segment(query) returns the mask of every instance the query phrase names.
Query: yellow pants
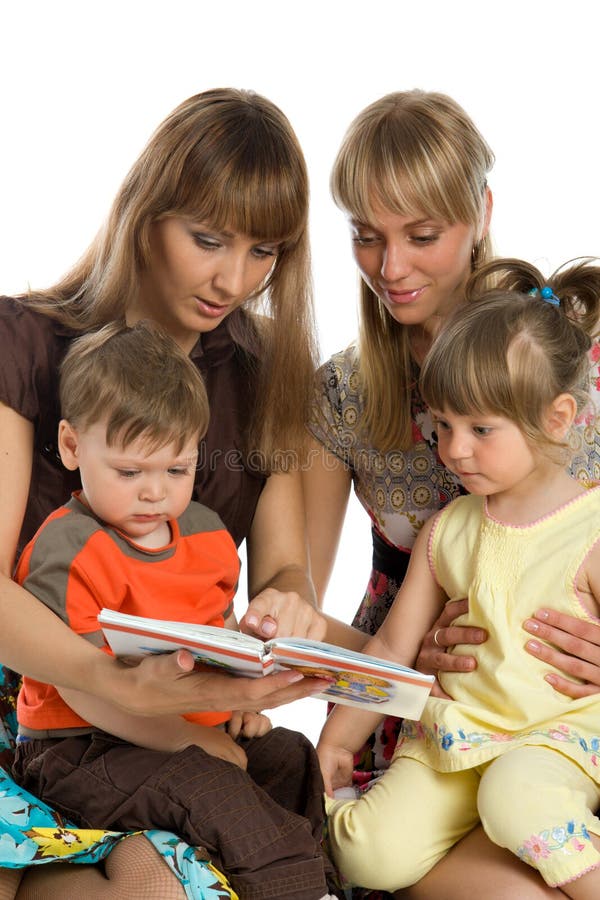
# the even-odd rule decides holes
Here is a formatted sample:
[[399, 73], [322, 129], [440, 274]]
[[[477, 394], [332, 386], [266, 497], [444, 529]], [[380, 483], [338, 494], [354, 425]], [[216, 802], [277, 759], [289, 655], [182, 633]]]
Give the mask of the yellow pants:
[[573, 762], [558, 752], [545, 747], [525, 746], [511, 751], [482, 766], [453, 773], [440, 773], [413, 759], [396, 755], [389, 769], [371, 789], [356, 801], [326, 799], [331, 850], [342, 875], [353, 885], [391, 891], [416, 883], [464, 836], [480, 822], [493, 843], [508, 849], [538, 870], [549, 885], [556, 886], [567, 882], [600, 865], [600, 855], [591, 842], [589, 831], [600, 836], [600, 820], [592, 813], [600, 804], [600, 787]]

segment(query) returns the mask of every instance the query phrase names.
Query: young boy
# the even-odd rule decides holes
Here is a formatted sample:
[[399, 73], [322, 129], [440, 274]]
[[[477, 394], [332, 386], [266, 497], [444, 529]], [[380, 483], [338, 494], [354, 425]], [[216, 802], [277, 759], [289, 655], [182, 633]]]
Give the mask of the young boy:
[[[14, 577], [80, 634], [109, 653], [96, 618], [102, 606], [137, 615], [237, 628], [232, 602], [240, 570], [235, 544], [216, 514], [191, 500], [199, 442], [206, 430], [209, 412], [205, 389], [197, 369], [171, 339], [146, 322], [132, 327], [113, 324], [73, 342], [61, 368], [61, 410], [58, 444], [64, 466], [80, 472], [82, 487], [67, 504], [51, 514], [22, 554]], [[115, 829], [163, 828], [178, 833], [192, 845], [204, 847], [242, 897], [319, 900], [327, 889], [320, 841], [322, 781], [314, 749], [300, 735], [271, 727], [269, 719], [257, 713], [195, 713], [184, 716], [134, 717], [82, 691], [67, 690], [25, 678], [18, 702], [19, 735], [14, 774], [19, 782], [84, 827]]]

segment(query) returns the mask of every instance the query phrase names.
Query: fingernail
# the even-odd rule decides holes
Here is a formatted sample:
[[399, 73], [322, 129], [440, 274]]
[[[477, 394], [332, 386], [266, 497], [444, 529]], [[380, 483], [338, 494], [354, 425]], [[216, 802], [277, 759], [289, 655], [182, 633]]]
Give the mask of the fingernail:
[[269, 637], [274, 635], [276, 631], [276, 625], [272, 623], [264, 623], [261, 627], [261, 633], [266, 636]]
[[540, 620], [545, 621], [547, 620], [549, 615], [548, 610], [542, 609], [543, 610], [538, 610], [535, 614], [536, 618]]
[[250, 613], [252, 614], [247, 614], [245, 617], [246, 623], [251, 627], [255, 627], [258, 623], [258, 617], [254, 614]]
[[541, 649], [541, 645], [536, 641], [529, 641], [525, 644], [527, 648], [536, 652], [540, 650]]
[[290, 674], [289, 680], [288, 678], [289, 684], [292, 684], [304, 679], [304, 675], [302, 673], [298, 672], [294, 672]]
[[558, 680], [555, 675], [549, 674], [545, 676], [545, 680], [553, 686], [555, 686], [558, 684]]
[[524, 623], [524, 627], [529, 631], [537, 632], [539, 629], [539, 623], [534, 620], [530, 619]]

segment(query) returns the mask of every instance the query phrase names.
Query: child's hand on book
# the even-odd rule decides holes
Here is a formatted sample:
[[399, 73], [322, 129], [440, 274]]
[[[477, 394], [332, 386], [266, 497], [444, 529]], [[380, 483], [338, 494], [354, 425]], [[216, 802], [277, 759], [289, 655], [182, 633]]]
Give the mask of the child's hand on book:
[[232, 739], [236, 741], [239, 737], [250, 738], [261, 737], [273, 728], [270, 718], [260, 713], [250, 712], [234, 711], [227, 725], [227, 732]]

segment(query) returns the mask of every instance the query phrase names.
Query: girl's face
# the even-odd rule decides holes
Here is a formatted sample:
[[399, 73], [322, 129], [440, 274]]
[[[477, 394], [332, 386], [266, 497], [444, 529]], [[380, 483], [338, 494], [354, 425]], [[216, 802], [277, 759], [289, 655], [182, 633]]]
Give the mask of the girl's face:
[[142, 275], [139, 295], [136, 302], [127, 312], [127, 323], [132, 324], [142, 318], [149, 318], [162, 326], [187, 353], [196, 343], [199, 334], [213, 330], [251, 295], [267, 277], [274, 264], [280, 248], [278, 243], [257, 240], [231, 231], [218, 231], [206, 224], [179, 217], [168, 217], [152, 224], [150, 234], [150, 260]]
[[427, 332], [436, 333], [441, 320], [463, 299], [464, 286], [471, 270], [472, 248], [479, 238], [473, 226], [462, 223], [450, 224], [444, 221], [423, 216], [403, 216], [380, 207], [375, 207], [375, 222], [367, 223], [351, 220], [354, 256], [363, 278], [371, 289], [380, 299], [391, 316], [399, 323], [410, 326], [419, 325]]
[[528, 488], [552, 462], [532, 448], [517, 425], [508, 419], [494, 414], [460, 415], [448, 410], [432, 411], [438, 439], [439, 455], [446, 467], [457, 475], [468, 492], [479, 495], [512, 494]]

